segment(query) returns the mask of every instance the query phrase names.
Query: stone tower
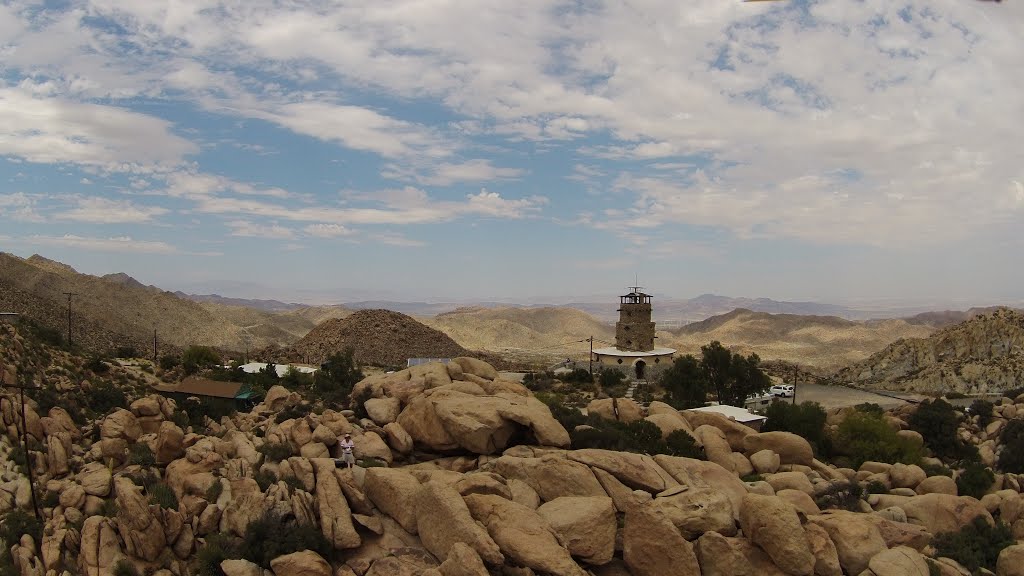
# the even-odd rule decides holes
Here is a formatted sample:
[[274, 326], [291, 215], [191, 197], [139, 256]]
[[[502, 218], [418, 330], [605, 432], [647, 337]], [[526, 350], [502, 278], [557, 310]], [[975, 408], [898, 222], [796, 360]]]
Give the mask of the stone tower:
[[616, 348], [620, 350], [648, 352], [654, 350], [655, 324], [652, 320], [652, 313], [651, 296], [641, 292], [641, 287], [631, 287], [631, 292], [620, 297], [620, 317], [616, 325]]

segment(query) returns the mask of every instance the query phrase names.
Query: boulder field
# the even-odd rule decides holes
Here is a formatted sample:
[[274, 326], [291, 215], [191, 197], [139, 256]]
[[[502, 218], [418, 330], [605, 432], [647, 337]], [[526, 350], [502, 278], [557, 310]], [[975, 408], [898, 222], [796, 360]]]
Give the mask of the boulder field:
[[[485, 576], [489, 575], [820, 576], [960, 575], [969, 573], [950, 559], [933, 560], [932, 538], [940, 532], [961, 527], [978, 516], [991, 523], [995, 515], [1011, 526], [1016, 538], [1024, 538], [1024, 504], [1017, 475], [1001, 474], [983, 500], [958, 495], [955, 481], [927, 476], [920, 467], [867, 462], [858, 470], [838, 468], [815, 459], [806, 439], [784, 432], [759, 433], [716, 415], [679, 412], [660, 404], [646, 410], [620, 399], [619, 412], [650, 419], [665, 431], [686, 430], [705, 448], [708, 460], [591, 449], [570, 450], [570, 437], [544, 404], [518, 383], [503, 380], [490, 364], [460, 357], [447, 364], [430, 364], [365, 379], [352, 390], [366, 414], [328, 409], [278, 421], [277, 415], [304, 402], [297, 394], [275, 386], [252, 411], [208, 422], [201, 432], [172, 422], [174, 401], [151, 394], [105, 416], [85, 433], [58, 407], [41, 416], [30, 406], [23, 423], [13, 397], [0, 397], [0, 417], [6, 433], [0, 440], [0, 512], [31, 508], [28, 480], [9, 457], [23, 427], [34, 440], [34, 470], [39, 494], [44, 494], [42, 539], [26, 535], [10, 550], [15, 572], [23, 576], [108, 575], [127, 562], [141, 574], [172, 576], [196, 574], [200, 553], [219, 539], [243, 536], [251, 523], [269, 512], [311, 527], [325, 537], [328, 551], [303, 550], [277, 556], [264, 567], [243, 559], [223, 559], [218, 568], [229, 576]], [[881, 482], [891, 493], [871, 495], [844, 510], [822, 508], [820, 497], [852, 482]], [[361, 465], [350, 470], [335, 467], [337, 437], [352, 432]], [[1007, 547], [999, 564], [999, 575], [1019, 574], [1022, 547]], [[135, 480], [145, 474], [175, 496], [157, 500]], [[151, 463], [132, 458], [142, 444], [153, 456]], [[740, 478], [756, 471], [762, 479], [747, 483]]]

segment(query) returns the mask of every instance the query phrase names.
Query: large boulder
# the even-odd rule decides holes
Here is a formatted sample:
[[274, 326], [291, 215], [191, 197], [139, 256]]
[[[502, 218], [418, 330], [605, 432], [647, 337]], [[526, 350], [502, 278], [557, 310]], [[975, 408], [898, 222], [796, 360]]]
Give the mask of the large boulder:
[[701, 425], [694, 430], [694, 435], [698, 442], [703, 446], [705, 454], [708, 460], [717, 464], [728, 470], [735, 472], [736, 468], [735, 463], [732, 457], [732, 449], [723, 431], [716, 427], [709, 425]]
[[712, 488], [724, 492], [732, 503], [734, 518], [739, 518], [744, 498], [748, 492], [746, 484], [738, 478], [735, 474], [712, 462], [680, 457], [675, 457], [664, 455], [655, 455], [654, 460], [680, 484], [692, 488]]
[[764, 496], [756, 494], [748, 494], [743, 501], [743, 508], [740, 514], [740, 522], [744, 535], [751, 541], [764, 549], [778, 567], [788, 574], [795, 576], [812, 576], [815, 561], [795, 508], [784, 500], [775, 496]]
[[900, 463], [896, 463], [890, 468], [889, 473], [890, 480], [893, 488], [916, 488], [927, 476], [926, 472], [919, 466], [915, 465], [907, 465]]
[[701, 576], [701, 570], [691, 543], [684, 539], [663, 510], [652, 505], [637, 506], [625, 514], [625, 520], [622, 535], [623, 558], [632, 576], [662, 576], [670, 574], [674, 576]]
[[549, 501], [561, 496], [608, 496], [588, 466], [556, 455], [546, 455], [539, 458], [524, 458], [509, 456], [502, 456], [493, 462], [493, 471], [507, 479], [519, 479], [535, 490], [542, 500]]
[[497, 370], [487, 362], [471, 357], [459, 357], [451, 359], [448, 370], [450, 376], [455, 371], [453, 365], [458, 367], [457, 374], [470, 374], [488, 380], [496, 380], [499, 376]]
[[364, 407], [370, 419], [380, 426], [390, 423], [395, 422], [401, 410], [401, 403], [399, 399], [395, 398], [372, 398], [364, 401]]
[[82, 573], [86, 576], [106, 576], [113, 573], [114, 566], [123, 555], [120, 548], [119, 540], [112, 521], [105, 517], [96, 515], [86, 519], [81, 531], [80, 552], [78, 559], [78, 565]]
[[472, 516], [486, 527], [490, 535], [504, 553], [515, 562], [539, 572], [557, 574], [567, 576], [586, 576], [586, 572], [572, 559], [568, 551], [562, 547], [555, 532], [543, 517], [531, 509], [498, 496], [473, 494], [464, 498]]
[[815, 565], [814, 572], [816, 576], [842, 576], [843, 572], [835, 545], [826, 530], [817, 524], [809, 523], [804, 526], [808, 542], [815, 559]]
[[909, 498], [901, 505], [911, 523], [918, 524], [925, 527], [933, 534], [955, 531], [968, 524], [977, 516], [983, 517], [988, 523], [992, 523], [992, 516], [984, 506], [977, 500], [971, 497], [959, 497], [946, 494], [932, 493]]
[[366, 469], [363, 487], [366, 495], [378, 509], [387, 514], [399, 523], [403, 529], [412, 534], [417, 534], [417, 513], [414, 504], [414, 499], [420, 487], [420, 483], [414, 476], [402, 470], [378, 467]]
[[1018, 544], [1006, 548], [1001, 551], [998, 557], [996, 568], [996, 572], [997, 576], [1024, 576], [1024, 545]]
[[427, 482], [419, 487], [414, 496], [414, 508], [418, 524], [431, 527], [419, 534], [424, 547], [443, 562], [457, 543], [463, 543], [471, 547], [486, 564], [497, 566], [504, 562], [504, 558], [498, 546], [485, 529], [475, 522], [464, 500], [451, 485], [440, 482]]
[[651, 492], [660, 492], [666, 488], [666, 474], [650, 457], [631, 453], [597, 449], [582, 449], [570, 452], [566, 455], [570, 460], [582, 463], [594, 468], [600, 468], [610, 473], [627, 486], [631, 488], [645, 490]]
[[756, 433], [753, 429], [723, 415], [712, 412], [693, 410], [685, 410], [680, 413], [690, 424], [694, 430], [703, 425], [709, 425], [720, 429], [724, 433], [732, 451], [744, 451], [744, 437]]
[[886, 544], [875, 524], [866, 515], [846, 512], [812, 517], [809, 520], [823, 528], [834, 544], [843, 570], [848, 574], [859, 574], [867, 568], [870, 560], [878, 553], [886, 549]]
[[[439, 576], [489, 576], [489, 573], [477, 552], [469, 546], [461, 542], [455, 542], [447, 552], [447, 558], [437, 569]], [[424, 571], [421, 576], [427, 576], [430, 571]]]
[[360, 547], [361, 538], [354, 528], [351, 510], [343, 492], [336, 473], [334, 459], [316, 459], [311, 461], [315, 472], [316, 490], [315, 494], [320, 517], [321, 531], [328, 540], [336, 549], [348, 549]]
[[168, 544], [163, 527], [151, 511], [139, 487], [126, 477], [118, 477], [114, 481], [117, 509], [117, 527], [128, 554], [150, 561], [155, 561]]
[[122, 439], [128, 442], [135, 442], [142, 434], [142, 430], [135, 415], [128, 411], [122, 408], [118, 408], [102, 420], [100, 427], [101, 438], [106, 439]]
[[915, 491], [919, 494], [928, 494], [933, 493], [946, 494], [954, 496], [958, 496], [958, 488], [954, 479], [947, 476], [938, 475], [925, 478], [916, 486]]
[[726, 493], [713, 488], [680, 488], [668, 491], [666, 495], [660, 495], [652, 501], [652, 505], [662, 510], [665, 515], [687, 540], [692, 540], [707, 532], [715, 532], [730, 536], [735, 535], [737, 531], [731, 503]]
[[746, 539], [740, 538], [728, 538], [716, 532], [708, 532], [698, 539], [695, 546], [702, 576], [786, 576], [786, 573], [776, 566], [763, 550]]
[[743, 451], [747, 454], [751, 455], [763, 450], [770, 450], [779, 455], [781, 464], [796, 464], [810, 466], [814, 458], [812, 449], [808, 441], [802, 437], [792, 433], [779, 431], [773, 431], [748, 435], [743, 439], [744, 445]]
[[876, 576], [928, 576], [930, 572], [925, 557], [912, 548], [901, 546], [895, 548], [884, 550], [872, 557], [868, 566], [869, 570]]
[[658, 413], [652, 413], [644, 419], [656, 425], [661, 431], [662, 438], [665, 439], [673, 432], [681, 430], [692, 436], [693, 431], [688, 422], [677, 412], [673, 410], [672, 412]]
[[610, 420], [615, 420], [627, 423], [634, 422], [643, 419], [643, 414], [640, 405], [631, 399], [619, 398], [594, 399], [586, 406], [587, 414], [597, 415]]
[[305, 550], [274, 558], [270, 563], [275, 576], [333, 576], [333, 571], [329, 563], [316, 552], [309, 550]]
[[614, 554], [616, 530], [617, 526], [615, 512], [611, 498], [607, 497], [569, 497], [557, 498], [540, 506], [536, 512], [544, 517], [572, 555], [591, 565], [602, 565], [610, 562]]
[[185, 451], [183, 443], [184, 437], [184, 433], [181, 428], [169, 421], [161, 422], [157, 433], [155, 453], [155, 462], [160, 465], [165, 465], [181, 457]]

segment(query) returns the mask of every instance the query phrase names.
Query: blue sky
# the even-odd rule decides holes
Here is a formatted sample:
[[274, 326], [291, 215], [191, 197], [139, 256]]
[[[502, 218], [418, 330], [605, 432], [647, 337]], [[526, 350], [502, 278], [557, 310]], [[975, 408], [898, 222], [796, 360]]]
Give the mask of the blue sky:
[[0, 247], [23, 257], [36, 252], [94, 274], [122, 271], [166, 289], [311, 302], [337, 302], [363, 299], [564, 301], [617, 294], [636, 277], [655, 294], [686, 298], [703, 293], [841, 302], [876, 301], [983, 304], [1024, 300], [1024, 146], [1020, 146], [1024, 104], [1024, 3], [953, 0], [837, 0], [748, 3], [719, 0], [616, 2], [401, 0], [372, 2], [131, 0], [29, 2], [0, 0]]

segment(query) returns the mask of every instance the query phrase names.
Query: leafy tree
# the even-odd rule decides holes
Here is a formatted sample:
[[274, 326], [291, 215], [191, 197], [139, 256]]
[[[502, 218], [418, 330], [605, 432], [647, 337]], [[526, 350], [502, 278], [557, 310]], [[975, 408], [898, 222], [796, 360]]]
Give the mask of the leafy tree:
[[182, 364], [187, 374], [194, 374], [201, 368], [206, 368], [221, 364], [221, 359], [218, 353], [212, 348], [208, 346], [202, 346], [194, 345], [187, 348], [182, 355]]
[[593, 376], [587, 369], [581, 368], [576, 368], [570, 372], [560, 375], [559, 377], [563, 382], [570, 383], [580, 384], [593, 382]]
[[770, 379], [760, 368], [760, 359], [755, 353], [746, 357], [728, 350], [718, 341], [714, 341], [702, 347], [702, 364], [711, 387], [716, 393], [719, 403], [737, 406], [744, 406], [747, 397], [764, 392], [770, 385]]
[[921, 457], [920, 449], [909, 439], [899, 436], [893, 428], [879, 416], [857, 412], [849, 415], [840, 425], [833, 442], [834, 449], [849, 459], [853, 468], [859, 468], [864, 461], [875, 461], [891, 463], [917, 464]]
[[964, 461], [978, 461], [978, 452], [976, 447], [964, 444], [957, 435], [959, 416], [953, 406], [941, 399], [937, 399], [933, 401], [926, 401], [920, 404], [917, 409], [910, 417], [908, 421], [909, 427], [922, 435], [925, 444], [936, 456], [947, 460]]
[[613, 369], [605, 369], [600, 372], [599, 381], [602, 390], [611, 397], [620, 398], [624, 396], [627, 389], [625, 381], [625, 375], [620, 371]]
[[956, 484], [958, 488], [958, 493], [962, 496], [971, 496], [980, 500], [992, 486], [995, 480], [994, 473], [982, 463], [978, 462], [970, 462], [956, 479]]
[[977, 415], [979, 419], [978, 423], [980, 427], [984, 428], [993, 420], [993, 412], [994, 406], [992, 402], [982, 399], [975, 399], [969, 408], [969, 413], [972, 415]]
[[1003, 445], [1003, 449], [999, 457], [998, 466], [1003, 472], [1018, 473], [1024, 473], [1024, 421], [1018, 420], [1009, 420], [1003, 429], [1000, 436], [1000, 440]]
[[706, 406], [706, 396], [708, 388], [708, 375], [701, 363], [692, 355], [686, 355], [675, 359], [672, 366], [662, 374], [660, 383], [666, 392], [665, 402], [677, 409], [686, 409]]
[[313, 385], [318, 395], [328, 402], [340, 404], [346, 403], [354, 385], [364, 378], [364, 374], [353, 359], [354, 349], [348, 348], [342, 353], [333, 353], [315, 374]]
[[825, 428], [826, 412], [817, 402], [805, 402], [798, 404], [793, 404], [786, 402], [775, 401], [770, 404], [765, 413], [767, 419], [762, 427], [762, 431], [784, 431], [799, 435], [808, 440], [818, 453], [826, 439]]

